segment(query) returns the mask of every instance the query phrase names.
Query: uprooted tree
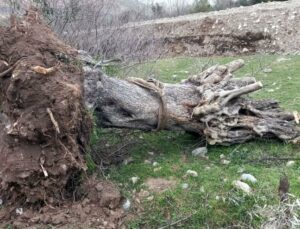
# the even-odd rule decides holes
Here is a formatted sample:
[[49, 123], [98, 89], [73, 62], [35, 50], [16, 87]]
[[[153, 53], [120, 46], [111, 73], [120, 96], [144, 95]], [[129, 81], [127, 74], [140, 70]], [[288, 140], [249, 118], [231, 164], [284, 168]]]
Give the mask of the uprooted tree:
[[134, 78], [123, 80], [109, 77], [97, 70], [85, 59], [85, 68], [78, 60], [83, 57], [75, 50], [62, 43], [47, 26], [40, 22], [37, 11], [29, 11], [22, 21], [12, 20], [11, 28], [0, 28], [0, 99], [1, 105], [0, 128], [0, 195], [7, 201], [22, 198], [28, 202], [42, 201], [54, 204], [61, 200], [68, 192], [72, 192], [73, 185], [69, 185], [85, 167], [83, 155], [86, 151], [92, 126], [90, 116], [84, 104], [94, 111], [103, 127], [130, 128], [144, 130], [181, 130], [197, 133], [207, 139], [208, 143], [226, 145], [243, 142], [256, 138], [275, 138], [294, 143], [300, 143], [300, 131], [296, 124], [299, 120], [299, 115], [282, 111], [277, 102], [272, 100], [257, 101], [245, 95], [262, 88], [262, 84], [253, 78], [233, 78], [233, 72], [244, 66], [242, 60], [234, 61], [226, 65], [212, 67], [178, 84], [167, 84], [154, 80], [146, 80]]

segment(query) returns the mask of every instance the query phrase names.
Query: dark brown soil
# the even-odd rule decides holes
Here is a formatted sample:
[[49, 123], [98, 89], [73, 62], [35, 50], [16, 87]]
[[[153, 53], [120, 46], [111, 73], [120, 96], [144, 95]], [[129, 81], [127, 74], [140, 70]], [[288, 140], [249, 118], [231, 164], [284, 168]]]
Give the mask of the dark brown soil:
[[[77, 54], [75, 50], [61, 42], [50, 29], [42, 23], [36, 10], [32, 9], [19, 21], [12, 17], [10, 28], [0, 28], [0, 171], [0, 198], [3, 202], [0, 211], [0, 227], [2, 222], [12, 223], [17, 227], [22, 228], [41, 223], [59, 225], [73, 223], [78, 228], [86, 224], [90, 227], [101, 225], [105, 228], [116, 228], [123, 213], [118, 208], [122, 197], [114, 185], [107, 183], [87, 182], [79, 187], [86, 169], [83, 156], [88, 143], [92, 124], [90, 116], [85, 108], [83, 98], [83, 76], [80, 64], [75, 58]], [[23, 214], [17, 215], [16, 208], [22, 208]], [[1, 73], [11, 68], [5, 75]]]

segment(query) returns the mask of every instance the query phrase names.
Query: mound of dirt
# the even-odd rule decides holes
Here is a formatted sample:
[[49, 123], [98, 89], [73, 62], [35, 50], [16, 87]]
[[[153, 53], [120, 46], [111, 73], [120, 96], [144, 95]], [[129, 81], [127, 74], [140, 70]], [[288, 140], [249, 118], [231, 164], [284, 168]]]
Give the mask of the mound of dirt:
[[[89, 140], [89, 136], [92, 126], [91, 118], [84, 106], [83, 91], [83, 83], [84, 79], [80, 63], [76, 60], [77, 51], [61, 42], [50, 29], [40, 20], [37, 10], [31, 8], [21, 21], [12, 16], [10, 28], [0, 27], [0, 198], [4, 206], [0, 208], [0, 222], [19, 222], [63, 224], [70, 221], [87, 222], [87, 215], [96, 220], [97, 225], [103, 224], [105, 228], [115, 228], [121, 214], [110, 211], [119, 206], [122, 197], [113, 184], [94, 184], [100, 191], [95, 192], [96, 189], [89, 184], [78, 188], [82, 178], [82, 172], [86, 170], [83, 155]], [[75, 200], [82, 199], [87, 196], [83, 202], [72, 203]], [[106, 223], [101, 222], [104, 217], [108, 219]], [[35, 210], [39, 210], [38, 214]]]

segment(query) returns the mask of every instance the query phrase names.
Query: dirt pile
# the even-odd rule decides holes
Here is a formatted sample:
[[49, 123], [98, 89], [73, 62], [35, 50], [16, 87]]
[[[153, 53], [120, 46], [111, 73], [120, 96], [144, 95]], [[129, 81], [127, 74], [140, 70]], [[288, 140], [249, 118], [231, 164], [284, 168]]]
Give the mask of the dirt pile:
[[[87, 221], [86, 216], [96, 214], [97, 224], [104, 217], [111, 221], [113, 229], [120, 216], [114, 218], [112, 209], [116, 209], [120, 202], [120, 194], [112, 184], [97, 184], [79, 187], [85, 167], [83, 155], [88, 143], [92, 124], [90, 116], [85, 108], [83, 98], [83, 84], [84, 78], [80, 63], [76, 60], [77, 51], [63, 44], [48, 27], [42, 23], [36, 10], [30, 9], [22, 20], [11, 17], [11, 28], [0, 27], [0, 198], [5, 208], [0, 208], [0, 221], [16, 222], [24, 220], [33, 223], [46, 223], [61, 224], [71, 221], [74, 211], [81, 215], [72, 221]], [[86, 201], [73, 204], [78, 199], [82, 200], [86, 195]], [[40, 208], [39, 215], [33, 212]], [[99, 190], [94, 195], [97, 185]]]

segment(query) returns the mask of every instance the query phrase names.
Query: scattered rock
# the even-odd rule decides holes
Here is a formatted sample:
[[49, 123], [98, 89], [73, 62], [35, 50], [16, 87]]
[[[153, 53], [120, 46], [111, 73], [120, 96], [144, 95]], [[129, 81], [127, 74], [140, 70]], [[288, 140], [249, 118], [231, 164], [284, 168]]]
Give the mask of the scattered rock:
[[207, 151], [208, 153], [207, 147], [200, 147], [198, 148], [197, 148], [192, 151], [192, 155], [198, 157], [202, 158], [206, 158]]
[[154, 196], [149, 196], [148, 198], [147, 196], [147, 201], [152, 201], [154, 198]]
[[131, 203], [129, 199], [126, 199], [126, 200], [122, 206], [124, 210], [128, 211], [130, 209], [131, 205]]
[[205, 193], [205, 190], [203, 186], [200, 187], [200, 192]]
[[156, 172], [160, 171], [162, 168], [163, 167], [156, 167], [158, 168], [154, 168], [153, 171]]
[[222, 165], [226, 165], [230, 164], [230, 161], [225, 159], [221, 159], [221, 161], [220, 161]]
[[286, 164], [287, 167], [293, 167], [295, 165], [295, 161], [288, 161]]
[[236, 181], [232, 181], [234, 182], [232, 183], [234, 187], [248, 194], [250, 194], [252, 191], [251, 187], [246, 183], [245, 183], [241, 181], [235, 180]]
[[154, 152], [148, 152], [149, 155], [152, 156], [154, 155]]
[[149, 178], [145, 183], [146, 186], [148, 187], [149, 191], [156, 192], [156, 193], [160, 193], [172, 188], [175, 187], [176, 183], [176, 181], [171, 179], [169, 180], [162, 178]]
[[257, 181], [257, 180], [253, 175], [244, 173], [244, 174], [241, 175], [241, 180], [244, 181], [249, 181], [253, 183], [256, 183]]
[[220, 159], [225, 159], [225, 155], [223, 154], [221, 154], [220, 157]]
[[151, 164], [151, 161], [149, 160], [145, 160], [144, 163], [147, 164]]
[[249, 51], [249, 49], [247, 48], [243, 48], [242, 53], [248, 53]]
[[17, 208], [16, 211], [17, 216], [18, 215], [22, 215], [23, 213], [23, 208]]
[[181, 185], [182, 189], [188, 189], [189, 188], [189, 184], [188, 183], [184, 183]]
[[140, 178], [138, 177], [131, 177], [130, 179], [133, 184], [136, 184]]
[[160, 164], [157, 162], [153, 162], [152, 166], [153, 165], [155, 167], [156, 167]]
[[271, 73], [272, 71], [272, 69], [270, 68], [264, 68], [263, 71], [265, 73]]
[[197, 172], [192, 170], [188, 170], [186, 173], [186, 175], [194, 177], [198, 177], [198, 173]]

